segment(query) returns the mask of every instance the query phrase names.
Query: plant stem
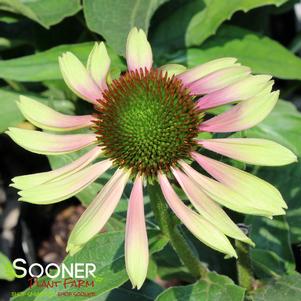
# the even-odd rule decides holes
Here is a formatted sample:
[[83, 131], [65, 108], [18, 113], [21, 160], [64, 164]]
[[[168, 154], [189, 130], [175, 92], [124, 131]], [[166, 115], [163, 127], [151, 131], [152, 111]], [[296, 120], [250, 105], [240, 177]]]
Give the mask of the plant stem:
[[249, 245], [246, 244], [240, 241], [236, 241], [236, 249], [238, 257], [237, 264], [238, 281], [239, 285], [247, 289], [248, 290], [252, 289], [253, 279], [253, 275], [250, 257], [250, 249]]
[[168, 237], [172, 246], [176, 252], [180, 259], [194, 277], [199, 278], [205, 278], [208, 272], [207, 268], [203, 266], [199, 260], [194, 254], [191, 249], [189, 245], [178, 228], [176, 223], [173, 217], [170, 213], [167, 207], [166, 202], [162, 193], [159, 185], [157, 184], [148, 184], [148, 190], [151, 202], [151, 206], [155, 216], [155, 218], [160, 227], [161, 231]]

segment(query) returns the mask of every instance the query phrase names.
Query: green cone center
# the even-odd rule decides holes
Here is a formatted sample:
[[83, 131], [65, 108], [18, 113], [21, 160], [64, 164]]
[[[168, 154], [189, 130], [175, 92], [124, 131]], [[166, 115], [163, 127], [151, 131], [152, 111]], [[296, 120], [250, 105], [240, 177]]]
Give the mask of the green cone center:
[[114, 81], [105, 92], [103, 98], [96, 107], [97, 111], [96, 131], [99, 141], [99, 145], [103, 147], [105, 155], [112, 159], [117, 166], [129, 169], [134, 175], [140, 173], [150, 180], [156, 177], [159, 170], [166, 172], [180, 160], [188, 158], [190, 153], [195, 146], [194, 139], [197, 135], [200, 118], [192, 98], [179, 80], [173, 77], [169, 78], [158, 70], [144, 71], [138, 72], [129, 72]]

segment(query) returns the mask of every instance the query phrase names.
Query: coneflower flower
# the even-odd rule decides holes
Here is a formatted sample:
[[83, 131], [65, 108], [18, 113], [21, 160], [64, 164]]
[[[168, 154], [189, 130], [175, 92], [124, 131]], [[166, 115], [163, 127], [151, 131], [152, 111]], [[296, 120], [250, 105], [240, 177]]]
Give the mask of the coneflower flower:
[[[201, 241], [212, 248], [233, 257], [237, 256], [227, 236], [251, 244], [250, 240], [225, 213], [221, 206], [243, 213], [270, 217], [285, 214], [286, 205], [278, 190], [268, 183], [246, 172], [200, 154], [204, 149], [250, 164], [270, 166], [283, 165], [296, 161], [295, 155], [288, 149], [274, 142], [261, 139], [233, 138], [198, 139], [199, 132], [222, 133], [240, 131], [258, 124], [270, 113], [278, 98], [279, 91], [272, 92], [273, 81], [269, 75], [252, 75], [250, 69], [238, 63], [234, 57], [217, 59], [187, 70], [181, 65], [171, 64], [157, 68], [153, 67], [152, 50], [144, 32], [134, 27], [129, 34], [126, 47], [126, 57], [128, 70], [117, 79], [109, 82], [110, 62], [104, 43], [96, 43], [89, 56], [86, 68], [71, 52], [64, 53], [59, 59], [60, 68], [65, 82], [75, 94], [93, 104], [94, 108], [92, 115], [67, 116], [25, 96], [21, 96], [18, 105], [25, 118], [39, 128], [54, 132], [70, 131], [85, 128], [90, 129], [89, 133], [56, 135], [52, 133], [15, 128], [11, 128], [6, 132], [16, 143], [28, 150], [38, 154], [57, 155], [74, 152], [89, 146], [90, 150], [72, 163], [56, 170], [36, 174], [14, 177], [12, 186], [20, 190], [20, 200], [36, 204], [50, 204], [62, 201], [78, 193], [111, 168], [117, 170], [85, 211], [75, 226], [69, 238], [67, 249], [72, 255], [78, 251], [97, 233], [103, 228], [115, 209], [128, 182], [133, 180], [133, 186], [128, 205], [125, 236], [125, 255], [127, 272], [134, 287], [140, 288], [146, 278], [149, 256], [143, 201], [143, 184], [158, 182], [168, 205], [185, 226]], [[231, 103], [236, 104], [225, 112], [209, 119], [206, 110]], [[178, 196], [173, 187], [175, 181], [183, 190], [193, 206], [187, 206]], [[191, 166], [191, 160], [196, 161], [207, 174], [201, 174]]]

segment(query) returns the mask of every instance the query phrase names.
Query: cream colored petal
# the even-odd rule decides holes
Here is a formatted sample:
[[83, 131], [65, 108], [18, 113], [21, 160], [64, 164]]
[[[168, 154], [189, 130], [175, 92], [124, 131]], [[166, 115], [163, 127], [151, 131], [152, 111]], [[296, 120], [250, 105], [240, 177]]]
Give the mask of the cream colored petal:
[[126, 58], [129, 71], [139, 70], [141, 67], [144, 71], [145, 68], [149, 70], [152, 66], [153, 60], [151, 47], [147, 39], [145, 32], [141, 29], [138, 30], [135, 26], [130, 32], [127, 39], [126, 50]]
[[100, 89], [96, 84], [88, 72], [85, 67], [79, 60], [76, 56], [69, 52], [62, 55], [59, 59], [59, 64], [62, 75], [66, 83], [72, 91], [80, 97], [94, 104], [96, 104], [98, 100], [102, 98], [102, 93]]
[[33, 124], [38, 127], [46, 130], [57, 131], [69, 131], [83, 128], [91, 126], [93, 117], [90, 115], [75, 116], [67, 115], [57, 112], [51, 108], [43, 104], [28, 97], [20, 95], [20, 100], [17, 104], [22, 113], [25, 118]]
[[245, 242], [249, 244], [254, 245], [254, 244], [239, 228], [229, 217], [221, 207], [212, 200], [201, 190], [197, 184], [182, 172], [177, 169], [173, 169], [172, 171], [178, 182], [193, 205], [200, 214], [201, 215], [215, 226], [226, 235], [231, 237]]
[[73, 174], [81, 170], [89, 164], [99, 156], [101, 152], [101, 147], [95, 147], [84, 155], [79, 158], [73, 162], [60, 168], [51, 171], [32, 174], [14, 177], [12, 180], [13, 183], [10, 186], [14, 187], [21, 190], [25, 190], [39, 185], [48, 182], [59, 180], [65, 177]]
[[216, 181], [199, 173], [188, 165], [188, 164], [182, 161], [180, 164], [186, 174], [187, 175], [200, 186], [200, 187], [209, 197], [223, 206], [227, 207], [235, 211], [247, 214], [255, 215], [259, 215], [263, 216], [270, 217], [274, 215], [281, 215], [285, 214], [284, 210], [280, 208], [272, 209], [268, 206], [263, 209], [264, 205], [258, 202], [254, 199], [250, 199], [245, 197], [222, 183]]
[[277, 143], [269, 140], [252, 138], [221, 138], [217, 139], [211, 139], [198, 141], [198, 144], [207, 149], [231, 158], [251, 164], [267, 166], [279, 166], [289, 164], [297, 161], [296, 155], [288, 149]]
[[119, 169], [115, 173], [88, 207], [74, 227], [70, 235], [67, 246], [67, 252], [73, 255], [81, 249], [84, 245], [87, 242], [97, 234], [103, 227], [111, 216], [119, 201], [123, 192], [125, 186], [129, 177], [129, 173], [123, 171]]
[[148, 241], [146, 229], [144, 212], [143, 193], [143, 185], [141, 176], [138, 175], [134, 183], [130, 197], [128, 205], [126, 224], [125, 253], [126, 270], [132, 284], [133, 288], [137, 287], [137, 289], [140, 289], [144, 282], [146, 278], [148, 267], [149, 258]]
[[104, 160], [79, 171], [75, 173], [54, 181], [48, 182], [42, 184], [19, 192], [19, 195], [22, 197], [18, 200], [36, 204], [40, 204], [40, 205], [56, 203], [69, 198], [75, 195], [87, 187], [92, 183], [106, 171], [110, 168], [112, 164], [110, 160]]
[[107, 87], [106, 79], [110, 68], [111, 61], [107, 51], [104, 42], [99, 42], [101, 43], [95, 43], [94, 47], [91, 52], [89, 56], [87, 64], [87, 68], [90, 74], [94, 81], [97, 85], [102, 91], [106, 89]]
[[237, 257], [236, 253], [234, 249], [229, 241], [225, 235], [212, 224], [208, 221], [196, 213], [184, 204], [179, 198], [173, 189], [166, 176], [162, 174], [158, 175], [160, 185], [164, 196], [169, 206], [177, 216], [183, 223], [197, 238], [210, 247], [218, 251], [226, 254], [231, 257]]
[[76, 151], [88, 146], [96, 142], [97, 138], [95, 134], [81, 134], [61, 135], [51, 134], [33, 130], [29, 130], [17, 128], [10, 128], [6, 132], [11, 138], [16, 143], [22, 147], [32, 152], [40, 154], [53, 155], [59, 155]]

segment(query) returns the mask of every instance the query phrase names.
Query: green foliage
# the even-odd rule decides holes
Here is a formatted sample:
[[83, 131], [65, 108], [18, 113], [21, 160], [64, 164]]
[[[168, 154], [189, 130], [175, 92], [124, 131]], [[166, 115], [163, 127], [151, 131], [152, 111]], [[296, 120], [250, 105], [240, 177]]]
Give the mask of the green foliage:
[[239, 62], [248, 66], [250, 66], [255, 73], [267, 73], [279, 78], [286, 79], [301, 79], [301, 59], [296, 56], [280, 44], [277, 42], [269, 38], [235, 26], [224, 26], [215, 36], [210, 39], [200, 48], [191, 48], [187, 50], [187, 62], [189, 66], [194, 66], [216, 58], [228, 56], [238, 58]]
[[187, 46], [198, 45], [202, 43], [207, 38], [211, 35], [215, 33], [216, 29], [226, 20], [229, 20], [234, 13], [241, 10], [246, 12], [257, 7], [273, 4], [279, 6], [287, 1], [285, 0], [234, 0], [230, 1], [208, 0], [203, 0], [206, 6], [199, 12], [193, 16], [188, 26], [185, 37]]
[[235, 285], [231, 279], [225, 276], [222, 276], [215, 273], [209, 273], [207, 279], [201, 280], [191, 285], [170, 288], [165, 291], [158, 296], [155, 300], [158, 301], [183, 301], [181, 300], [190, 301], [198, 300], [207, 301], [243, 301], [244, 297], [244, 289]]
[[9, 259], [4, 254], [0, 252], [0, 279], [9, 281], [13, 281], [15, 278], [15, 272], [13, 267]]
[[123, 54], [125, 53], [125, 48], [127, 35], [131, 28], [135, 26], [142, 29], [147, 32], [151, 18], [156, 9], [167, 0], [150, 0], [146, 1], [134, 0], [125, 0], [121, 1], [117, 0], [84, 0], [84, 12], [87, 24], [90, 30], [98, 33], [104, 37], [110, 46], [112, 46], [118, 53]]
[[[62, 79], [59, 69], [58, 58], [63, 52], [69, 51], [73, 53], [84, 63], [86, 63], [89, 53], [93, 47], [93, 43], [89, 43], [85, 43], [68, 45], [62, 45], [40, 53], [19, 58], [4, 61], [0, 61], [0, 78], [11, 79], [9, 80], [32, 82], [48, 80]], [[112, 62], [112, 67], [120, 70], [125, 68], [120, 58], [111, 51], [110, 54]]]
[[80, 0], [59, 0], [61, 1], [53, 0], [35, 0], [31, 1], [17, 0], [0, 0], [0, 9], [15, 13], [21, 14], [37, 22], [46, 28], [48, 28], [52, 25], [56, 24], [60, 22], [66, 17], [71, 16], [77, 13], [81, 8], [80, 4]]
[[257, 291], [248, 298], [248, 300], [253, 301], [271, 301], [269, 300], [277, 301], [281, 301], [285, 300], [290, 301], [299, 301], [300, 299], [301, 283], [301, 279], [300, 275], [293, 275], [289, 276], [285, 276], [278, 279], [270, 282], [265, 286]]
[[301, 142], [300, 138], [301, 132], [301, 115], [296, 109], [294, 105], [288, 102], [282, 101], [278, 101], [277, 105], [268, 117], [262, 122], [256, 126], [243, 132], [246, 137], [263, 138], [273, 140], [291, 149], [295, 153], [299, 156], [301, 156]]

